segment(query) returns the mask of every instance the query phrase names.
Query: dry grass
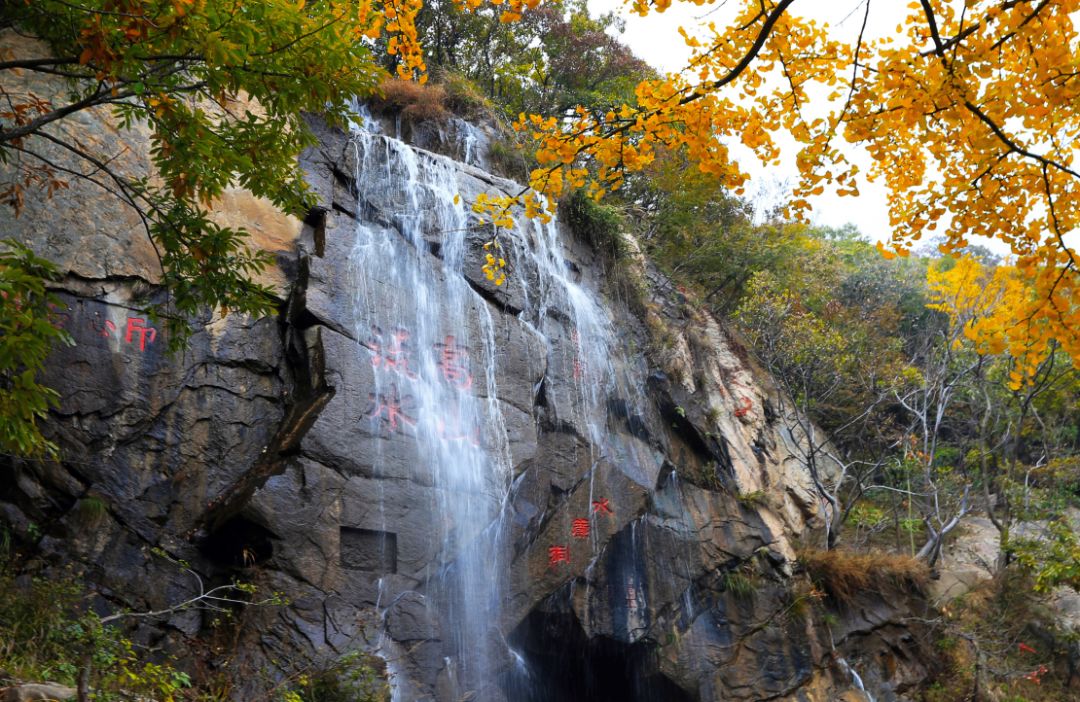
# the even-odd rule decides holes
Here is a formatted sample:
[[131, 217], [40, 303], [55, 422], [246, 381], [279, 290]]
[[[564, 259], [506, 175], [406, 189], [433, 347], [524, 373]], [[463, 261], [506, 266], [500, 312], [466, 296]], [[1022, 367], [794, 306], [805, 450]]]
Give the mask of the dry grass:
[[857, 553], [840, 550], [827, 551], [807, 550], [800, 554], [799, 561], [814, 582], [826, 592], [836, 605], [845, 606], [851, 605], [862, 591], [872, 591], [880, 593], [923, 593], [929, 581], [929, 570], [923, 562], [909, 556], [882, 552]]
[[406, 118], [418, 121], [427, 120], [445, 120], [451, 115], [447, 105], [447, 94], [444, 86], [433, 84], [422, 84], [399, 78], [391, 78], [384, 81], [380, 87], [381, 96], [371, 101], [376, 109], [399, 113]]

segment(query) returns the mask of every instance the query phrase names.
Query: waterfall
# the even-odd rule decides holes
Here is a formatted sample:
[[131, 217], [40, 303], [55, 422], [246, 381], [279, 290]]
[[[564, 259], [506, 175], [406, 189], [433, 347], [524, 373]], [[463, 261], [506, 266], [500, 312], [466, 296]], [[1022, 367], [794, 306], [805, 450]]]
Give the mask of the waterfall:
[[354, 99], [350, 108], [353, 115], [349, 122], [350, 133], [357, 133], [363, 131], [374, 133], [380, 133], [381, 129], [378, 121], [371, 112], [367, 104]]
[[[494, 323], [486, 303], [469, 286], [461, 274], [464, 258], [467, 215], [457, 193], [456, 171], [449, 160], [418, 153], [398, 140], [364, 130], [355, 130], [351, 142], [356, 158], [356, 186], [360, 203], [377, 203], [377, 211], [358, 219], [349, 266], [358, 354], [369, 357], [374, 371], [366, 414], [369, 431], [386, 434], [388, 448], [395, 441], [414, 442], [420, 475], [428, 472], [437, 499], [431, 506], [431, 538], [437, 541], [439, 571], [429, 574], [427, 601], [455, 639], [450, 649], [460, 654], [452, 662], [451, 678], [465, 689], [488, 677], [493, 633], [487, 629], [496, 621], [503, 567], [493, 546], [509, 485], [510, 466], [508, 442], [497, 400]], [[399, 237], [372, 223], [381, 218], [394, 227]], [[405, 298], [388, 299], [388, 291], [407, 291]], [[442, 264], [429, 260], [437, 249]], [[376, 472], [383, 457], [373, 456]]]
[[463, 163], [483, 169], [487, 169], [487, 161], [486, 156], [488, 148], [488, 139], [482, 130], [472, 123], [458, 117], [449, 119], [450, 136], [447, 140], [455, 143], [460, 154]]
[[[358, 215], [348, 267], [357, 355], [372, 367], [371, 385], [362, 420], [367, 431], [382, 438], [368, 457], [377, 478], [384, 474], [380, 467], [405, 451], [415, 455], [412, 480], [432, 487], [430, 536], [437, 558], [421, 586], [432, 619], [441, 622], [445, 678], [458, 699], [494, 682], [506, 668], [525, 670], [526, 662], [510, 649], [499, 626], [508, 565], [506, 512], [513, 469], [505, 420], [501, 411], [496, 377], [497, 341], [490, 305], [468, 282], [465, 267], [469, 252], [470, 205], [460, 193], [461, 165], [441, 156], [412, 148], [388, 135], [364, 127], [379, 124], [368, 115], [351, 133]], [[612, 320], [595, 293], [577, 283], [574, 269], [567, 261], [556, 223], [523, 220], [503, 240], [518, 261], [536, 270], [535, 286], [518, 281], [525, 304], [518, 320], [544, 340], [549, 379], [548, 400], [563, 421], [572, 424], [589, 445], [593, 468], [604, 458], [649, 488], [656, 476], [655, 458], [625, 444], [609, 429], [609, 401], [618, 396], [627, 413], [642, 413], [645, 402], [643, 377], [636, 377], [629, 362], [615, 363], [619, 347]], [[632, 629], [644, 626], [644, 582], [629, 582], [637, 598]], [[641, 553], [634, 540], [632, 573]], [[387, 642], [387, 659], [401, 653]]]
[[838, 665], [841, 669], [850, 679], [855, 688], [865, 693], [868, 702], [875, 702], [874, 697], [866, 689], [860, 675], [857, 672], [842, 656], [837, 659]]
[[530, 257], [538, 268], [540, 288], [535, 299], [529, 301], [534, 323], [546, 339], [551, 333], [547, 323], [549, 312], [554, 308], [564, 307], [569, 312], [571, 329], [570, 340], [570, 369], [578, 395], [570, 406], [588, 429], [590, 440], [595, 447], [605, 444], [606, 400], [616, 380], [611, 358], [611, 349], [614, 337], [611, 320], [594, 296], [574, 281], [568, 264], [563, 256], [556, 223], [552, 221], [545, 224], [538, 221], [528, 222], [523, 225], [530, 236], [519, 236], [514, 238], [519, 258]]

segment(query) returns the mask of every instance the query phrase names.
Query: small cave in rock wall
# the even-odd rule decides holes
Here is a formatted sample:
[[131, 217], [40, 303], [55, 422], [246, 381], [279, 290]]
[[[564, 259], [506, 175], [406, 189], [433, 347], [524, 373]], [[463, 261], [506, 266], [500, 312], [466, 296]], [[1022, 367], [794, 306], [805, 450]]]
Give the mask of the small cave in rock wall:
[[535, 610], [512, 632], [510, 643], [521, 657], [520, 663], [502, 681], [507, 698], [516, 702], [696, 702], [694, 698], [657, 670], [654, 646], [645, 641], [629, 644], [605, 637], [588, 638], [574, 615], [568, 612], [546, 612]]
[[241, 568], [253, 566], [266, 562], [273, 554], [273, 541], [276, 537], [270, 530], [243, 516], [234, 516], [206, 537], [200, 545], [200, 550], [212, 562], [220, 566]]

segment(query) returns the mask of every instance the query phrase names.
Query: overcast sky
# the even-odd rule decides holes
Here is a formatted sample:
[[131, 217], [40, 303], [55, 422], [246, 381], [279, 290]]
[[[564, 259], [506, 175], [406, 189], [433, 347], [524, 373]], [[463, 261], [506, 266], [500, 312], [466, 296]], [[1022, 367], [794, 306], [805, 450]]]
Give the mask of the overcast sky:
[[[676, 72], [686, 65], [690, 51], [678, 33], [680, 25], [692, 33], [694, 27], [711, 20], [719, 26], [733, 15], [738, 3], [734, 0], [719, 0], [711, 5], [697, 6], [690, 2], [676, 0], [668, 11], [660, 15], [652, 14], [644, 18], [630, 13], [620, 0], [589, 0], [590, 9], [595, 14], [615, 10], [626, 20], [626, 30], [621, 38], [640, 57], [663, 72]], [[876, 240], [886, 239], [889, 234], [886, 194], [881, 186], [863, 181], [860, 185], [860, 197], [841, 197], [826, 194], [812, 199], [814, 221], [834, 227], [852, 222], [866, 235]], [[824, 22], [851, 42], [857, 37], [865, 9], [864, 0], [797, 0], [788, 11]], [[741, 166], [754, 178], [749, 192], [759, 191], [767, 198], [778, 190], [778, 184], [795, 180], [794, 153], [791, 147], [784, 149], [785, 162], [779, 167], [764, 167], [754, 158], [740, 159]], [[868, 38], [892, 34], [906, 15], [906, 3], [902, 0], [871, 0], [871, 8], [867, 31]], [[869, 159], [851, 147], [847, 155], [865, 172], [869, 167]]]

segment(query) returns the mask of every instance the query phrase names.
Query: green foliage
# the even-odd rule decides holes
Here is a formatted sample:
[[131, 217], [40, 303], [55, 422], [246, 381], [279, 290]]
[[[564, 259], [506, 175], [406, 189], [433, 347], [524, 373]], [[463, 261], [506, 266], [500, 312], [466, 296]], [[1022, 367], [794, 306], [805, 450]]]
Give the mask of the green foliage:
[[519, 113], [559, 114], [581, 104], [598, 114], [636, 100], [635, 88], [639, 81], [654, 74], [652, 70], [611, 34], [621, 28], [614, 13], [591, 18], [585, 3], [579, 0], [554, 0], [526, 13], [517, 23], [500, 22], [501, 8], [483, 6], [473, 11], [464, 11], [458, 3], [438, 0], [426, 4], [416, 23], [429, 67], [450, 71], [468, 79], [508, 116], [516, 119]]
[[578, 189], [563, 206], [562, 211], [570, 227], [578, 236], [582, 237], [596, 250], [613, 261], [619, 261], [628, 255], [628, 246], [622, 235], [624, 225], [620, 216], [612, 206], [598, 203], [586, 195], [584, 191]]
[[75, 507], [75, 512], [78, 520], [82, 525], [89, 526], [94, 526], [107, 514], [107, 505], [101, 498], [91, 495], [79, 500]]
[[762, 490], [756, 490], [744, 493], [740, 493], [736, 496], [738, 501], [742, 504], [746, 506], [752, 507], [764, 504], [766, 500], [766, 493]]
[[436, 73], [433, 80], [445, 90], [447, 108], [455, 114], [467, 119], [478, 120], [490, 119], [497, 115], [498, 107], [487, 97], [476, 83], [465, 76], [450, 70], [443, 70]]
[[722, 573], [721, 578], [721, 589], [726, 592], [730, 592], [736, 599], [745, 600], [752, 599], [756, 591], [756, 585], [754, 579], [739, 570], [727, 570]]
[[27, 248], [11, 240], [1, 240], [0, 245], [0, 451], [21, 456], [56, 456], [58, 448], [43, 436], [38, 423], [57, 402], [59, 397], [55, 391], [38, 383], [36, 378], [54, 344], [72, 344], [71, 338], [53, 319], [59, 301], [47, 291], [47, 281], [57, 279], [57, 271], [49, 261], [36, 256]]
[[856, 505], [852, 508], [848, 516], [849, 521], [854, 525], [858, 527], [870, 529], [877, 528], [887, 521], [887, 515], [883, 509], [875, 505], [864, 502]]
[[[139, 213], [157, 250], [169, 296], [169, 306], [158, 311], [166, 319], [170, 345], [179, 349], [189, 333], [187, 318], [208, 307], [263, 316], [275, 307], [271, 291], [253, 279], [272, 260], [268, 253], [250, 250], [247, 231], [216, 225], [206, 210], [230, 185], [242, 186], [290, 214], [303, 216], [313, 202], [295, 157], [315, 139], [300, 115], [304, 111], [326, 113], [333, 122], [345, 123], [351, 99], [371, 93], [382, 76], [361, 36], [365, 29], [334, 4], [265, 0], [249, 3], [87, 0], [76, 4], [62, 0], [42, 0], [31, 3], [6, 3], [0, 11], [0, 25], [43, 38], [51, 47], [54, 63], [28, 68], [69, 77], [69, 95], [47, 99], [14, 96], [16, 103], [0, 122], [0, 158], [13, 166], [11, 180], [0, 185], [17, 214], [25, 187], [43, 170], [51, 182], [73, 175], [57, 170], [41, 151], [45, 142], [68, 153], [80, 172]], [[144, 125], [150, 129], [153, 177], [135, 178], [112, 167], [110, 155], [46, 131], [45, 126], [97, 105], [112, 109], [124, 129]]]
[[26, 577], [17, 579], [6, 563], [0, 566], [0, 670], [11, 679], [29, 681], [52, 681], [75, 687], [83, 669], [90, 667], [93, 699], [104, 702], [142, 697], [168, 702], [182, 696], [191, 683], [188, 675], [166, 663], [153, 662], [115, 627], [103, 625], [101, 619], [88, 608], [82, 586], [73, 574], [67, 573], [57, 577]]
[[1025, 574], [1019, 571], [1002, 574], [949, 603], [937, 625], [937, 635], [933, 642], [938, 664], [932, 668], [925, 695], [926, 702], [949, 702], [971, 698], [973, 688], [981, 688], [975, 698], [1037, 702], [1063, 702], [1075, 699], [1075, 691], [1069, 689], [1069, 680], [1064, 665], [1056, 665], [1055, 657], [1067, 651], [1051, 643], [1047, 634], [1056, 632], [1058, 614], [1044, 607], [1033, 593], [1031, 579]]
[[[345, 124], [353, 98], [370, 94], [383, 76], [363, 38], [372, 22], [338, 3], [250, 2], [148, 0], [39, 0], [0, 4], [0, 27], [41, 38], [49, 46], [45, 56], [30, 65], [0, 60], [0, 79], [28, 71], [66, 78], [66, 90], [47, 96], [9, 91], [0, 118], [0, 207], [18, 216], [29, 188], [41, 187], [50, 195], [67, 185], [66, 178], [84, 178], [139, 215], [162, 268], [166, 302], [149, 311], [163, 321], [170, 349], [181, 349], [191, 332], [191, 319], [210, 309], [261, 316], [275, 310], [274, 292], [254, 280], [273, 260], [271, 253], [250, 248], [248, 231], [216, 224], [208, 210], [229, 186], [241, 186], [290, 214], [303, 216], [314, 202], [296, 158], [315, 139], [301, 115], [305, 111], [326, 114], [332, 123]], [[56, 274], [50, 264], [14, 243], [4, 243], [0, 257], [0, 450], [20, 455], [56, 455], [57, 447], [42, 436], [37, 424], [57, 398], [55, 393], [34, 380], [52, 344], [71, 342], [68, 336], [50, 323], [45, 285]], [[153, 173], [139, 178], [117, 166], [109, 146], [67, 136], [76, 130], [54, 128], [92, 108], [110, 109], [122, 129], [148, 129]]]
[[1017, 518], [1026, 521], [1035, 521], [1056, 519], [1066, 514], [1069, 509], [1080, 506], [1080, 455], [1056, 457], [1041, 465], [1023, 467], [1024, 474], [999, 476], [997, 483], [1005, 493], [1010, 503], [1014, 505]]
[[1033, 587], [1036, 592], [1045, 593], [1059, 586], [1067, 586], [1080, 590], [1080, 539], [1065, 515], [1048, 521], [1045, 528], [1035, 535], [1009, 538], [1004, 545], [1014, 556], [1019, 563], [1034, 579]]
[[[298, 689], [290, 691], [282, 702], [390, 702], [390, 692], [384, 663], [376, 657], [359, 651], [353, 651], [344, 655], [330, 666], [316, 672], [298, 676]], [[293, 699], [288, 698], [288, 694], [295, 695]]]
[[698, 290], [712, 309], [722, 313], [730, 312], [741, 298], [743, 286], [756, 271], [769, 270], [777, 273], [791, 262], [800, 260], [794, 254], [795, 240], [789, 227], [768, 225], [754, 226], [752, 209], [749, 204], [729, 194], [718, 177], [702, 173], [690, 165], [682, 151], [668, 150], [659, 152], [656, 159], [639, 177], [629, 179], [624, 197], [644, 211], [646, 225], [639, 235], [651, 257], [681, 285]]
[[516, 133], [501, 136], [492, 140], [489, 147], [489, 157], [494, 168], [497, 172], [507, 177], [523, 181], [527, 180], [530, 170], [536, 166], [532, 151], [522, 141], [520, 136]]
[[[172, 659], [133, 643], [118, 624], [146, 614], [119, 613], [102, 617], [91, 609], [92, 595], [86, 591], [81, 576], [70, 568], [41, 575], [22, 573], [16, 567], [20, 557], [12, 552], [4, 530], [0, 526], [0, 687], [12, 681], [27, 682], [51, 681], [75, 687], [82, 678], [88, 682], [92, 700], [103, 702], [142, 699], [170, 702], [181, 699], [197, 702], [218, 702], [227, 698], [231, 683], [224, 677], [194, 683], [188, 674], [174, 665]], [[315, 690], [340, 689], [339, 697], [324, 693], [304, 698], [310, 702], [355, 699], [359, 702], [383, 702], [370, 661], [356, 653], [325, 672], [328, 677], [314, 686]], [[278, 592], [257, 599], [258, 588], [248, 582], [218, 586], [158, 614], [198, 607], [227, 618], [243, 607], [278, 606], [288, 603]], [[268, 687], [276, 687], [279, 681], [267, 681]], [[184, 563], [168, 559], [179, 567], [186, 567]]]

